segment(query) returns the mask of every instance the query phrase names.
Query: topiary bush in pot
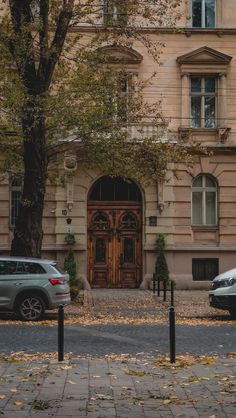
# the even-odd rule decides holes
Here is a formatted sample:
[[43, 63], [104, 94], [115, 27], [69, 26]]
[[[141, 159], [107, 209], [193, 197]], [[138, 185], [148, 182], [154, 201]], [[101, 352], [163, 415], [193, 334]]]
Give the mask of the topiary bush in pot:
[[64, 263], [64, 269], [69, 275], [69, 281], [70, 287], [71, 299], [74, 300], [78, 294], [79, 290], [78, 287], [79, 283], [79, 279], [76, 278], [76, 272], [77, 268], [75, 258], [74, 253], [72, 249], [69, 249], [68, 253], [66, 255]]
[[169, 271], [165, 255], [165, 246], [166, 248], [165, 238], [164, 234], [158, 234], [156, 240], [156, 252], [157, 256], [156, 260], [155, 269], [156, 278], [162, 282], [166, 282], [168, 284], [170, 279], [169, 278]]

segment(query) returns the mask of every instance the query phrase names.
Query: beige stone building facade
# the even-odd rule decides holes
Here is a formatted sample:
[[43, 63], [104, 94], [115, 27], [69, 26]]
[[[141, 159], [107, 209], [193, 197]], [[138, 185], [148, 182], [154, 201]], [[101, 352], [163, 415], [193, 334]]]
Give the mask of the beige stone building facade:
[[[132, 181], [127, 184], [121, 179], [111, 179], [104, 173], [82, 169], [77, 161], [79, 152], [75, 145], [65, 159], [66, 187], [48, 185], [45, 202], [43, 256], [58, 259], [62, 265], [68, 247], [65, 243], [65, 235], [69, 229], [75, 234], [76, 242], [73, 247], [78, 263], [78, 277], [87, 278], [92, 287], [136, 287], [151, 280], [155, 264], [155, 240], [158, 233], [166, 234], [167, 250], [166, 254], [171, 277], [175, 280], [178, 288], [207, 288], [211, 279], [219, 272], [235, 267], [236, 234], [236, 22], [235, 0], [183, 0], [182, 16], [177, 29], [163, 28], [156, 30], [149, 28], [149, 35], [154, 42], [165, 43], [161, 57], [161, 65], [157, 66], [142, 44], [137, 42], [132, 50], [110, 51], [115, 54], [126, 54], [130, 72], [140, 79], [146, 79], [156, 70], [157, 76], [145, 91], [145, 98], [151, 102], [161, 99], [163, 115], [170, 121], [169, 126], [174, 138], [182, 138], [189, 135], [212, 150], [212, 154], [199, 157], [191, 170], [183, 166], [177, 166], [178, 178], [174, 178], [170, 166], [167, 182], [145, 186]], [[20, 189], [9, 177], [0, 187], [1, 213], [0, 254], [9, 252]], [[151, 134], [152, 126], [146, 125], [147, 134]], [[130, 130], [134, 135], [136, 127], [132, 126]]]

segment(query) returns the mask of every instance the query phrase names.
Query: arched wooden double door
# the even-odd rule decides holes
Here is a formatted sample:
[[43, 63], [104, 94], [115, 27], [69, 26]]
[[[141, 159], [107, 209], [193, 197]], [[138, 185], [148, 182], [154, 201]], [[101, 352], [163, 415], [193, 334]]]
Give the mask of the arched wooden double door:
[[88, 275], [89, 281], [92, 287], [113, 287], [120, 288], [124, 287], [133, 288], [138, 287], [141, 281], [142, 270], [141, 253], [142, 246], [141, 231], [142, 209], [141, 194], [137, 186], [132, 182], [126, 182], [119, 178], [102, 177], [94, 186], [90, 192], [88, 204]]

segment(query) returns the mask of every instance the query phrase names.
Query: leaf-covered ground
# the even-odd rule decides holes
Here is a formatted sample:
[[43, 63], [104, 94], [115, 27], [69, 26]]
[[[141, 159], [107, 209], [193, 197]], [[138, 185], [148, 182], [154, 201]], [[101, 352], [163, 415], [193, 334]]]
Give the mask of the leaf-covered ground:
[[[159, 297], [153, 295], [152, 291], [99, 289], [91, 292], [81, 292], [77, 301], [72, 302], [70, 306], [65, 307], [65, 323], [70, 324], [76, 323], [85, 324], [130, 323], [138, 324], [149, 323], [166, 323], [168, 320], [168, 309], [170, 305], [170, 294], [167, 295], [167, 301], [163, 303], [163, 294]], [[176, 322], [180, 324], [198, 325], [202, 324], [209, 325], [214, 324], [214, 325], [228, 322], [235, 323], [230, 318], [228, 312], [214, 309], [209, 306], [207, 291], [175, 291], [175, 302]], [[44, 319], [38, 322], [32, 322], [29, 324], [45, 324], [53, 326], [57, 324], [57, 312], [56, 310], [47, 314]], [[14, 314], [1, 313], [0, 319], [0, 323], [8, 323], [17, 322], [21, 323]]]
[[99, 357], [67, 358], [65, 362], [59, 363], [54, 360], [54, 353], [49, 353], [45, 356], [39, 357], [22, 353], [16, 353], [8, 356], [0, 357], [0, 380], [2, 384], [0, 396], [0, 414], [9, 417], [58, 417], [67, 416], [69, 411], [71, 416], [111, 417], [118, 416], [130, 417], [136, 416], [141, 418], [154, 417], [186, 417], [227, 418], [235, 417], [235, 400], [236, 386], [235, 353], [229, 353], [226, 357], [189, 355], [177, 356], [176, 363], [170, 364], [169, 357], [161, 357], [157, 358], [140, 353], [134, 357], [122, 354], [118, 356], [112, 355]]

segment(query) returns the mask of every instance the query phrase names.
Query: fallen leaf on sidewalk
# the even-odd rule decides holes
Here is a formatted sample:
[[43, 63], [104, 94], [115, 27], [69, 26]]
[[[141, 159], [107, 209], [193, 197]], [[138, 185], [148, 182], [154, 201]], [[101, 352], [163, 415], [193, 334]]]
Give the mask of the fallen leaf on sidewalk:
[[127, 375], [134, 376], [142, 377], [146, 375], [146, 372], [142, 371], [128, 370], [129, 371], [125, 371], [126, 376]]
[[18, 406], [22, 406], [23, 404], [21, 401], [17, 400], [15, 402], [14, 400], [14, 405]]
[[70, 384], [75, 385], [77, 383], [71, 380], [66, 381]]
[[49, 408], [50, 406], [48, 401], [39, 400], [35, 400], [32, 405], [33, 407], [33, 409], [38, 410], [44, 410]]
[[104, 400], [114, 400], [114, 398], [112, 396], [103, 394], [99, 394], [97, 393], [95, 397], [95, 399]]
[[6, 398], [6, 395], [0, 395], [0, 399], [2, 399]]

